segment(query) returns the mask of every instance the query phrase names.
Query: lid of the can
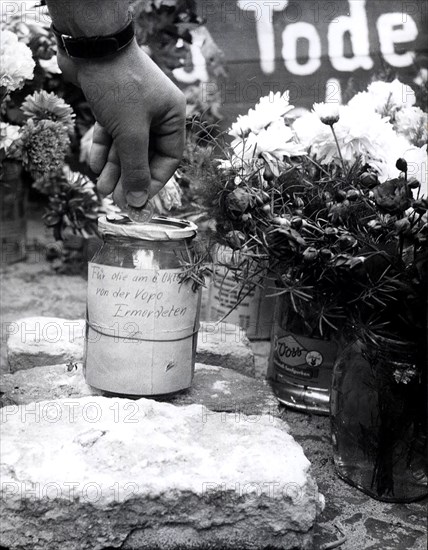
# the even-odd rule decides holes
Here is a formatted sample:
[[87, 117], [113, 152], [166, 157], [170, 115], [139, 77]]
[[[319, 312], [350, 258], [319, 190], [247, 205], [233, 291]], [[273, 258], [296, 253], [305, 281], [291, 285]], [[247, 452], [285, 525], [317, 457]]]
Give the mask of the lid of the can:
[[132, 238], [148, 241], [164, 241], [179, 240], [196, 237], [197, 232], [197, 227], [194, 223], [184, 220], [170, 218], [163, 216], [156, 216], [146, 223], [137, 223], [132, 221], [126, 216], [118, 214], [111, 216], [103, 216], [98, 219], [98, 229], [102, 235], [108, 235]]

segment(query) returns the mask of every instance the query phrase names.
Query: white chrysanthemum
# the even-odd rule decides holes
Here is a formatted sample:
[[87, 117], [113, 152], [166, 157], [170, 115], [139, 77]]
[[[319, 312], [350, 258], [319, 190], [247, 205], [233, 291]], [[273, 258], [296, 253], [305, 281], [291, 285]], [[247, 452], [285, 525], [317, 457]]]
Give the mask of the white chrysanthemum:
[[393, 120], [397, 112], [404, 108], [412, 107], [416, 101], [415, 94], [411, 87], [395, 79], [392, 83], [377, 81], [370, 84], [365, 92], [358, 93], [349, 101], [348, 105], [354, 108], [360, 108], [362, 116], [367, 116], [370, 111], [374, 111], [382, 116], [386, 116]]
[[13, 125], [8, 123], [0, 122], [0, 150], [3, 150], [4, 154], [7, 155], [8, 150], [14, 141], [18, 139], [19, 135], [20, 127], [16, 125]]
[[271, 92], [268, 96], [262, 97], [255, 106], [254, 110], [249, 111], [250, 122], [252, 131], [256, 133], [282, 118], [287, 113], [295, 107], [289, 104], [289, 92], [285, 91], [282, 95], [280, 92], [275, 93]]
[[290, 157], [303, 155], [307, 153], [302, 145], [296, 142], [293, 131], [286, 125], [281, 118], [273, 122], [268, 127], [263, 129], [256, 134], [252, 132], [244, 139], [235, 139], [231, 145], [234, 156], [232, 160], [232, 165], [238, 168], [242, 166], [247, 166], [250, 172], [253, 167], [253, 161], [262, 158], [268, 163], [275, 175], [279, 175], [279, 170], [284, 157]]
[[[360, 110], [354, 106], [341, 106], [339, 110], [340, 118], [334, 127], [343, 159], [348, 166], [354, 164], [357, 159], [361, 158], [362, 163], [368, 163], [378, 171], [380, 180], [383, 181], [389, 177], [393, 165], [396, 173], [395, 162], [402, 154], [402, 148], [408, 148], [409, 144], [405, 138], [398, 136], [386, 118], [381, 117], [378, 113], [372, 112], [370, 116], [361, 116]], [[295, 120], [293, 127], [300, 142], [309, 149], [311, 154], [322, 164], [333, 164], [341, 165], [341, 159], [332, 132], [327, 126], [322, 124], [316, 115], [312, 113]]]
[[257, 146], [257, 135], [251, 132], [243, 139], [237, 138], [231, 143], [231, 147], [233, 151], [233, 155], [231, 161], [232, 165], [235, 167], [251, 162], [256, 156]]
[[229, 131], [229, 135], [233, 137], [241, 139], [247, 136], [250, 131], [250, 120], [248, 115], [239, 115], [236, 120], [232, 125]]
[[320, 119], [323, 124], [330, 125], [334, 124], [338, 121], [340, 116], [339, 113], [339, 105], [334, 103], [313, 103], [313, 110], [317, 115]]
[[23, 43], [18, 41], [18, 37], [12, 32], [7, 30], [3, 30], [0, 48], [0, 86], [5, 87], [8, 92], [13, 91], [22, 87], [25, 80], [32, 79], [35, 65], [30, 48]]
[[326, 125], [322, 123], [318, 115], [313, 112], [309, 112], [304, 114], [295, 120], [292, 127], [297, 137], [299, 143], [307, 149], [311, 148], [312, 154], [316, 148], [317, 144], [333, 139], [333, 136], [330, 129]]
[[82, 191], [92, 196], [96, 196], [95, 189], [95, 183], [87, 176], [79, 172], [74, 171], [67, 165], [63, 165], [63, 172], [64, 176], [67, 180], [70, 185], [81, 187]]
[[254, 109], [250, 109], [247, 115], [239, 116], [236, 122], [232, 126], [229, 133], [232, 137], [239, 138], [246, 137], [249, 132], [257, 134], [274, 122], [282, 118], [288, 112], [295, 108], [289, 104], [289, 92], [287, 91], [282, 94], [279, 92], [275, 93], [271, 92], [268, 96], [262, 97], [256, 105]]
[[257, 142], [256, 155], [261, 156], [267, 155], [281, 161], [284, 156], [291, 157], [306, 154], [306, 152], [302, 146], [296, 143], [293, 132], [281, 119], [269, 125], [267, 128], [259, 132], [257, 136]]
[[405, 108], [397, 112], [394, 125], [396, 132], [404, 136], [414, 145], [422, 145], [428, 141], [428, 115], [418, 107], [412, 106], [414, 107]]

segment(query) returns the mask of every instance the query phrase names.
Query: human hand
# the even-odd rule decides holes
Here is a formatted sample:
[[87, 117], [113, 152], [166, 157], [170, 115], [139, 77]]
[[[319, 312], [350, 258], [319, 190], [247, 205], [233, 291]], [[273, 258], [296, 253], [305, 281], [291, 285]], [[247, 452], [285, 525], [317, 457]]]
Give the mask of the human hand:
[[58, 55], [58, 63], [66, 78], [81, 87], [97, 121], [95, 126], [89, 166], [98, 176], [97, 188], [103, 195], [113, 193], [113, 200], [122, 208], [127, 204], [139, 208], [160, 190], [174, 173], [181, 159], [185, 136], [185, 99], [183, 94], [135, 42], [114, 57], [89, 60], [77, 60], [69, 58], [60, 51]]

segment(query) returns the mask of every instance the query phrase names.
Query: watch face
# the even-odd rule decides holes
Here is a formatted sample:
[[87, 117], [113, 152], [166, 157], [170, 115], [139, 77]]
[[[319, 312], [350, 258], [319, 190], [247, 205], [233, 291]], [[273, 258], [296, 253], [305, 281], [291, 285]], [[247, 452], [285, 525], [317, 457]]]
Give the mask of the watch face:
[[306, 362], [309, 366], [315, 367], [321, 365], [323, 361], [323, 357], [321, 353], [317, 351], [311, 351], [307, 353], [305, 358]]

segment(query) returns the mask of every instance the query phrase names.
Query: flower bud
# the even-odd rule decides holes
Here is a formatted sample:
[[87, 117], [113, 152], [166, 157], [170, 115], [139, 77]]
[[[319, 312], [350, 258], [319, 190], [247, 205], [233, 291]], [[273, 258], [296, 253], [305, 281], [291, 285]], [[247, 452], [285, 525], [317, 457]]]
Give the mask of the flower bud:
[[351, 189], [346, 192], [346, 198], [350, 201], [354, 201], [360, 196], [360, 192], [358, 190], [354, 189]]
[[406, 210], [410, 206], [411, 202], [412, 194], [403, 179], [395, 178], [397, 179], [388, 180], [377, 186], [373, 189], [374, 199], [378, 208], [384, 213], [394, 214], [395, 215], [400, 214]]
[[407, 184], [410, 189], [418, 189], [420, 186], [421, 185], [419, 181], [413, 178], [411, 178], [408, 182]]
[[318, 256], [318, 251], [316, 248], [312, 247], [309, 247], [304, 250], [303, 255], [302, 255], [304, 260], [310, 262], [315, 260]]
[[334, 256], [332, 251], [331, 250], [326, 248], [322, 248], [319, 252], [319, 255], [322, 260], [326, 261], [330, 261], [333, 257]]
[[274, 177], [274, 175], [269, 165], [266, 165], [263, 174], [263, 179], [268, 182], [269, 182], [273, 181]]
[[228, 208], [231, 212], [239, 212], [243, 213], [250, 205], [250, 200], [251, 198], [248, 192], [244, 189], [237, 187], [233, 192], [229, 193], [226, 200]]
[[407, 172], [408, 167], [407, 162], [404, 158], [399, 158], [396, 162], [396, 168], [402, 172]]
[[334, 103], [314, 103], [313, 108], [314, 112], [318, 115], [322, 123], [331, 126], [338, 122], [339, 118], [340, 118], [338, 105]]
[[397, 233], [406, 233], [409, 229], [411, 225], [409, 219], [407, 218], [403, 218], [398, 220], [394, 223]]
[[367, 171], [363, 173], [362, 173], [359, 178], [360, 182], [363, 186], [368, 188], [372, 188], [378, 184], [378, 177], [375, 173]]
[[285, 226], [283, 227], [288, 227], [290, 226], [290, 222], [286, 219], [282, 217], [278, 216], [276, 216], [271, 220], [274, 225]]
[[423, 198], [413, 201], [412, 206], [415, 210], [416, 212], [420, 214], [424, 214], [428, 209], [428, 199]]
[[262, 199], [263, 203], [269, 202], [270, 200], [270, 196], [267, 192], [262, 190], [260, 193], [260, 198]]
[[291, 220], [291, 227], [294, 229], [300, 229], [302, 226], [302, 218], [299, 216], [293, 216]]
[[242, 232], [234, 230], [229, 232], [225, 235], [225, 237], [227, 242], [230, 247], [235, 250], [238, 249], [242, 248], [242, 246], [245, 242], [245, 236]]
[[341, 249], [342, 250], [346, 250], [353, 247], [357, 244], [357, 241], [353, 236], [349, 235], [341, 235], [338, 240], [339, 245]]
[[328, 227], [324, 229], [324, 232], [325, 236], [330, 237], [336, 237], [338, 233], [338, 229], [333, 227]]

